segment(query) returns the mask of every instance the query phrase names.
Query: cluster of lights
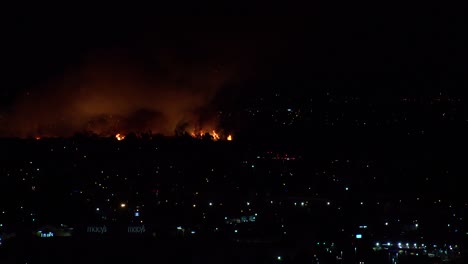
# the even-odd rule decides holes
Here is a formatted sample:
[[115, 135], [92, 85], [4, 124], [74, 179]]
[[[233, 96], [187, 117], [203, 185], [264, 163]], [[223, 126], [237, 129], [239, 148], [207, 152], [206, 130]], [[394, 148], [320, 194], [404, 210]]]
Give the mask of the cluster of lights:
[[[413, 248], [418, 248], [418, 244], [417, 243], [409, 244], [411, 243], [405, 243], [399, 242], [396, 244], [398, 247], [399, 248], [404, 248], [402, 247], [410, 248], [411, 244], [413, 246]], [[382, 244], [381, 245], [378, 241], [375, 245], [377, 247], [381, 247], [385, 246], [389, 247], [394, 245], [393, 243], [389, 242]], [[426, 248], [426, 246], [423, 242], [419, 247]], [[438, 247], [436, 246], [438, 245], [433, 245], [434, 248]]]

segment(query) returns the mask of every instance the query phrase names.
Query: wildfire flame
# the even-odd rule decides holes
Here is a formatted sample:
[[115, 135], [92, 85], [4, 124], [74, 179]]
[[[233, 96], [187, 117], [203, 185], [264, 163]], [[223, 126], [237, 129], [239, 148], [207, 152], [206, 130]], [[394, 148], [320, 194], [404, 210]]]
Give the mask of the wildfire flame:
[[220, 138], [220, 137], [216, 132], [214, 129], [211, 134], [211, 136], [212, 136], [214, 140], [219, 140]]
[[216, 132], [216, 130], [212, 130], [211, 132], [206, 132], [205, 130], [201, 130], [197, 131], [195, 130], [191, 132], [190, 135], [195, 138], [203, 138], [206, 134], [207, 133], [211, 136], [214, 141], [217, 141], [223, 139], [221, 138], [228, 140], [228, 141], [232, 141], [232, 136], [229, 134], [226, 138], [224, 134], [222, 133]]
[[125, 136], [119, 133], [115, 135], [115, 138], [119, 141], [123, 140], [125, 137]]

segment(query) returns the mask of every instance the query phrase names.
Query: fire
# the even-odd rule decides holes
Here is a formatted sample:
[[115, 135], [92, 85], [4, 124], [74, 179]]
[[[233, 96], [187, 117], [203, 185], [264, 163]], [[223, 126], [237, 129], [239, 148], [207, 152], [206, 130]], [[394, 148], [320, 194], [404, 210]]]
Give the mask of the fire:
[[219, 140], [220, 138], [221, 137], [217, 134], [215, 130], [213, 130], [211, 136], [213, 136], [214, 141], [215, 140]]
[[195, 138], [203, 138], [207, 133], [211, 136], [212, 140], [216, 141], [224, 139], [225, 140], [232, 141], [233, 138], [232, 137], [230, 134], [226, 136], [227, 135], [223, 133], [215, 130], [214, 129], [210, 131], [212, 132], [208, 132], [205, 130], [194, 130], [191, 132], [190, 133], [191, 136]]
[[125, 136], [119, 133], [115, 135], [115, 138], [119, 141], [123, 140], [125, 137]]

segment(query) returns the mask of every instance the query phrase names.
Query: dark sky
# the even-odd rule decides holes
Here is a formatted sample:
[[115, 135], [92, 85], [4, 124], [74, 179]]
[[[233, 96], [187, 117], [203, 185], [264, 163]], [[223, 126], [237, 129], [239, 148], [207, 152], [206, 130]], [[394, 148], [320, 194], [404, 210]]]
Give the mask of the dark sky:
[[[83, 90], [101, 99], [108, 97], [107, 90], [101, 87], [123, 82], [122, 95], [131, 90], [140, 95], [134, 98], [133, 106], [143, 97], [171, 94], [173, 90], [190, 96], [189, 104], [193, 104], [193, 111], [203, 111], [226, 86], [240, 89], [251, 80], [268, 83], [254, 87], [260, 93], [274, 88], [274, 83], [290, 83], [289, 92], [304, 93], [304, 87], [332, 86], [337, 92], [385, 96], [392, 93], [430, 94], [448, 90], [453, 93], [462, 92], [465, 81], [466, 61], [466, 27], [462, 11], [439, 6], [410, 6], [374, 5], [351, 3], [344, 5], [323, 4], [319, 2], [279, 5], [263, 2], [254, 2], [244, 7], [233, 2], [220, 5], [184, 4], [168, 4], [157, 6], [117, 5], [88, 6], [76, 4], [57, 6], [40, 5], [14, 8], [9, 12], [3, 25], [2, 69], [1, 104], [2, 118], [25, 119], [25, 113], [60, 101], [64, 106], [77, 103], [72, 99], [58, 99], [69, 95], [77, 100], [91, 100], [95, 97], [83, 97], [76, 92]], [[142, 109], [132, 106], [131, 111], [148, 111], [148, 104], [160, 104], [161, 99], [144, 103]], [[109, 108], [104, 108], [93, 114], [109, 114]], [[142, 80], [142, 88], [129, 87]], [[205, 99], [192, 99], [197, 92]], [[149, 112], [167, 112], [156, 107]], [[31, 119], [45, 119], [40, 116], [27, 116]], [[246, 86], [246, 90], [251, 92], [253, 87]], [[42, 115], [47, 116], [51, 112], [43, 111]], [[120, 114], [124, 110], [110, 112]], [[31, 93], [37, 97], [28, 98]], [[120, 101], [112, 97], [108, 100]]]
[[19, 89], [30, 88], [54, 75], [60, 75], [68, 67], [75, 65], [89, 52], [103, 52], [115, 48], [123, 48], [139, 59], [156, 50], [170, 49], [173, 54], [202, 60], [208, 56], [218, 56], [222, 62], [222, 56], [244, 56], [246, 61], [262, 64], [256, 71], [276, 76], [276, 70], [286, 76], [293, 75], [300, 78], [315, 72], [322, 72], [333, 75], [360, 73], [396, 73], [407, 76], [459, 73], [465, 71], [466, 41], [465, 19], [461, 11], [435, 6], [406, 6], [350, 4], [345, 5], [305, 4], [274, 5], [266, 2], [256, 2], [245, 7], [234, 3], [219, 5], [208, 4], [144, 6], [131, 5], [85, 6], [68, 4], [64, 6], [32, 6], [13, 9], [2, 33], [5, 46], [2, 50], [2, 64], [7, 69], [5, 73], [6, 85], [2, 85], [2, 94], [9, 98]]

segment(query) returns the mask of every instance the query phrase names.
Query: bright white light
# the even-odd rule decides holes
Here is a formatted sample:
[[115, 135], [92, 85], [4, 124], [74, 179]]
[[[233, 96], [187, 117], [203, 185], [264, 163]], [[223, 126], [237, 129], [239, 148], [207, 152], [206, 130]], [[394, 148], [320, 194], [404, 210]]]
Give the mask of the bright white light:
[[251, 203], [247, 202], [247, 206], [251, 205], [249, 204]]
[[402, 243], [398, 243], [398, 247], [401, 247]]
[[277, 258], [278, 261], [281, 261], [282, 259], [281, 255], [280, 257], [279, 255]]
[[304, 202], [301, 202], [301, 206], [304, 206]]
[[377, 247], [380, 246], [380, 243], [377, 242], [376, 245]]
[[179, 226], [178, 225], [177, 230], [182, 230], [182, 228], [183, 227]]
[[388, 226], [388, 222], [386, 222], [385, 225]]
[[210, 202], [209, 205], [210, 206], [214, 205]]
[[120, 206], [121, 208], [125, 208], [126, 206], [126, 204], [125, 203], [121, 203]]
[[330, 205], [330, 202], [327, 202], [327, 205]]
[[389, 242], [388, 241], [387, 246], [390, 246], [392, 244]]
[[347, 187], [344, 189], [347, 191], [350, 189]]
[[96, 211], [99, 211], [100, 209], [101, 208], [96, 208]]
[[195, 234], [196, 232], [195, 231], [191, 231], [191, 234]]

